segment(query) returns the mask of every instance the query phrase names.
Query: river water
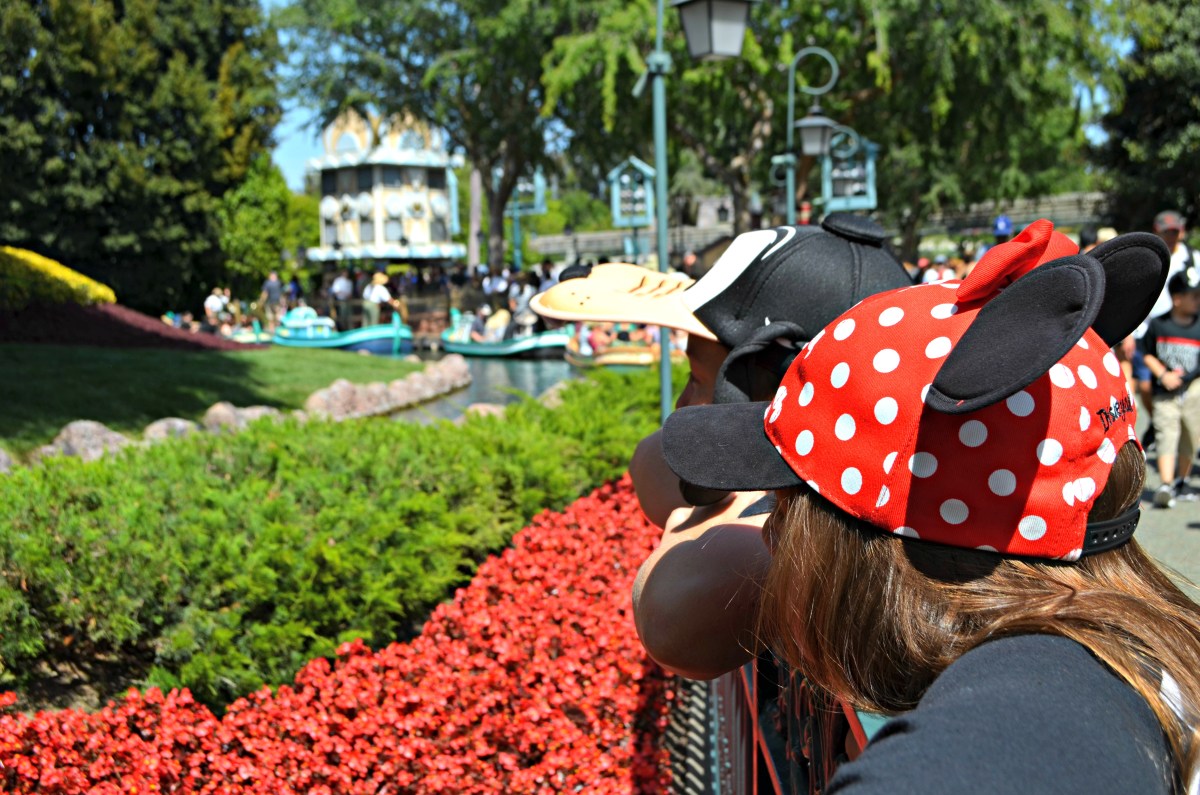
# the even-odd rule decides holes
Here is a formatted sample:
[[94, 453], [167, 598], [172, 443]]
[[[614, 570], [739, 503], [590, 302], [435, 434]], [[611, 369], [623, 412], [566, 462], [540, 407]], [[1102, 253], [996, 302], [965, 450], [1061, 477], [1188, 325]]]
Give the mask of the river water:
[[[559, 382], [576, 377], [577, 372], [565, 360], [531, 360], [477, 357], [466, 357], [472, 380], [468, 388], [393, 415], [396, 419], [426, 423], [440, 419], [454, 419], [462, 415], [468, 406], [475, 403], [493, 403], [503, 405], [520, 400], [523, 395], [537, 397]], [[437, 354], [422, 353], [421, 358], [430, 360], [438, 358]]]

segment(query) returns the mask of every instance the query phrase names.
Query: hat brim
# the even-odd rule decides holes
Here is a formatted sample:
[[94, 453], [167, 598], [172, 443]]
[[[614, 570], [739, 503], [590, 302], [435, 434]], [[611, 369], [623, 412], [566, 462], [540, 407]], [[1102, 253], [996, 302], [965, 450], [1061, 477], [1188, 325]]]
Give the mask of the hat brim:
[[716, 341], [716, 335], [702, 324], [682, 300], [681, 295], [693, 282], [692, 278], [679, 274], [662, 273], [635, 265], [622, 263], [610, 263], [593, 267], [588, 276], [568, 279], [534, 296], [529, 304], [538, 315], [565, 321], [642, 323], [668, 327]]
[[799, 485], [803, 481], [787, 464], [764, 431], [764, 417], [771, 404], [766, 402], [705, 405], [680, 408], [668, 417], [663, 430], [663, 448], [667, 463], [682, 480], [700, 487], [730, 491], [771, 490]]

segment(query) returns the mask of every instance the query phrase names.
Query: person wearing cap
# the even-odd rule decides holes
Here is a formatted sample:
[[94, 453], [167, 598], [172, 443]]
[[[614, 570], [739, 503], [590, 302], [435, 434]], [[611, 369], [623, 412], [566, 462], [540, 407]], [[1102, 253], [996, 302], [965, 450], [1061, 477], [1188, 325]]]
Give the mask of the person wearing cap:
[[1154, 494], [1154, 505], [1160, 508], [1174, 507], [1176, 497], [1186, 493], [1186, 480], [1200, 435], [1200, 384], [1196, 380], [1200, 373], [1200, 323], [1196, 315], [1200, 309], [1200, 270], [1186, 269], [1174, 273], [1167, 281], [1173, 307], [1168, 313], [1152, 318], [1140, 342], [1145, 364], [1153, 381], [1153, 407], [1152, 420], [1157, 448], [1157, 468], [1162, 482]]
[[469, 331], [469, 336], [472, 342], [488, 342], [492, 341], [489, 337], [487, 323], [492, 313], [491, 305], [485, 302], [479, 306]]
[[386, 303], [392, 306], [397, 312], [401, 312], [403, 319], [404, 308], [400, 301], [393, 297], [387, 287], [388, 277], [385, 272], [376, 272], [372, 277], [371, 283], [363, 291], [363, 310], [362, 327], [366, 327], [379, 324], [382, 305]]
[[843, 795], [906, 792], [1172, 793], [1195, 783], [1200, 697], [1200, 611], [1132, 540], [1146, 465], [1134, 430], [1136, 410], [1110, 346], [1127, 335], [1149, 309], [1165, 280], [1169, 257], [1163, 242], [1145, 232], [1121, 236], [1085, 254], [1043, 219], [989, 253], [968, 278], [871, 295], [830, 323], [795, 358], [772, 401], [682, 408], [667, 419], [662, 440], [668, 463], [683, 480], [701, 488], [777, 490], [777, 505], [763, 529], [772, 557], [764, 586], [758, 638], [807, 678], [857, 708], [893, 715], [856, 760], [840, 766], [828, 790]]
[[[867, 218], [833, 213], [819, 226], [785, 226], [740, 234], [700, 280], [619, 264], [564, 270], [558, 285], [532, 299], [534, 311], [557, 320], [651, 324], [686, 333], [690, 376], [675, 406], [743, 402], [772, 395], [789, 360], [820, 326], [857, 301], [878, 291], [912, 284], [900, 262], [883, 247], [884, 230]], [[691, 678], [709, 680], [750, 660], [757, 593], [754, 583], [763, 575], [768, 560], [760, 529], [770, 506], [763, 492], [684, 491], [663, 459], [659, 432], [640, 442], [629, 467], [639, 502], [648, 519], [664, 529], [662, 544], [641, 566], [634, 588], [634, 615], [639, 634], [650, 655], [664, 667]]]
[[1008, 241], [1012, 237], [1013, 227], [1011, 219], [1007, 215], [1001, 214], [994, 219], [993, 226], [993, 243], [981, 245], [976, 252], [976, 263], [982, 258], [990, 248]]

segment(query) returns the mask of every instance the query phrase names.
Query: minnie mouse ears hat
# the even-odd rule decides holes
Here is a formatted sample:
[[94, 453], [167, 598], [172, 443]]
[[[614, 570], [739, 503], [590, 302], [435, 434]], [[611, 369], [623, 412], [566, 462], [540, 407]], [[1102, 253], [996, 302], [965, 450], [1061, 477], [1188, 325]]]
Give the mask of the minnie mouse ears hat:
[[617, 264], [565, 269], [556, 285], [534, 297], [530, 306], [539, 314], [559, 320], [633, 322], [668, 326], [719, 342], [733, 350], [771, 322], [784, 321], [798, 325], [805, 341], [848, 307], [867, 295], [912, 283], [899, 262], [882, 247], [886, 232], [871, 220], [843, 212], [827, 215], [821, 226], [784, 226], [738, 235], [710, 270], [695, 283], [683, 275], [659, 273], [633, 265]]
[[1009, 555], [1069, 560], [1125, 542], [1137, 524], [1137, 508], [1110, 522], [1088, 525], [1087, 515], [1121, 448], [1136, 438], [1134, 402], [1111, 346], [1129, 334], [1150, 310], [1166, 279], [1170, 255], [1160, 239], [1144, 232], [1119, 236], [1084, 255], [1048, 221], [1040, 219], [1008, 243], [993, 246], [966, 279], [919, 285], [870, 296], [837, 318], [807, 344], [786, 373], [773, 402], [688, 407], [674, 412], [664, 427], [664, 450], [670, 467], [687, 483], [723, 490], [778, 489], [805, 483], [846, 513], [891, 533], [959, 547], [985, 549]]

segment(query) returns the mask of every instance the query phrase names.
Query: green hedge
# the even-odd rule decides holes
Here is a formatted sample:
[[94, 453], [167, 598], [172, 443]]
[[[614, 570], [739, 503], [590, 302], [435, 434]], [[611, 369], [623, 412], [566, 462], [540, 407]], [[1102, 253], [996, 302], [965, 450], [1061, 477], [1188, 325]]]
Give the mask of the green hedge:
[[374, 646], [410, 636], [434, 605], [470, 578], [478, 562], [507, 543], [512, 534], [543, 508], [557, 509], [624, 469], [636, 441], [657, 425], [658, 399], [653, 373], [625, 376], [606, 373], [566, 388], [563, 405], [552, 411], [531, 400], [510, 406], [504, 418], [474, 416], [459, 426], [445, 421], [430, 425], [383, 421], [258, 423], [239, 435], [194, 437], [139, 450], [90, 464], [63, 458], [0, 479], [0, 664], [19, 687], [60, 662], [105, 659], [146, 674], [146, 684], [186, 687], [214, 707], [261, 686], [287, 681], [305, 661], [331, 654], [338, 643], [361, 636]]

